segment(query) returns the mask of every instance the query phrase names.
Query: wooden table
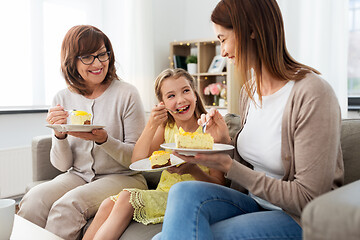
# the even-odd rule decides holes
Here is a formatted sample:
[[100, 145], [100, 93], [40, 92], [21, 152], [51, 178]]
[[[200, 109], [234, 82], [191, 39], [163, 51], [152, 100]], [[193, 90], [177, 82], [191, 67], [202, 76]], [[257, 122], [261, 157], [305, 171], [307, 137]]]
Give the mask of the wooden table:
[[17, 215], [15, 215], [14, 224], [12, 234], [10, 238], [10, 240], [25, 240], [23, 239], [30, 240], [63, 240], [63, 239], [48, 231], [42, 228], [23, 218]]

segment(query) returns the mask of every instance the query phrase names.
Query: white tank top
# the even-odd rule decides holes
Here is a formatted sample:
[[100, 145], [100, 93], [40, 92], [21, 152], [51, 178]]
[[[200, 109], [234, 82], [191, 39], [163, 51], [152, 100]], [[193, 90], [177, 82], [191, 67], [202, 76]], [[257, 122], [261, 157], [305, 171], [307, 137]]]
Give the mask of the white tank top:
[[[238, 137], [237, 148], [240, 155], [243, 159], [253, 165], [255, 171], [264, 172], [269, 177], [280, 179], [283, 177], [284, 171], [281, 158], [281, 129], [283, 112], [294, 83], [294, 81], [290, 81], [276, 92], [271, 95], [265, 96], [262, 97], [262, 105], [260, 105], [259, 97], [257, 93], [254, 94], [256, 105], [251, 100], [246, 122], [241, 132]], [[267, 209], [281, 209], [264, 200], [255, 196], [250, 193], [251, 196], [263, 207]]]

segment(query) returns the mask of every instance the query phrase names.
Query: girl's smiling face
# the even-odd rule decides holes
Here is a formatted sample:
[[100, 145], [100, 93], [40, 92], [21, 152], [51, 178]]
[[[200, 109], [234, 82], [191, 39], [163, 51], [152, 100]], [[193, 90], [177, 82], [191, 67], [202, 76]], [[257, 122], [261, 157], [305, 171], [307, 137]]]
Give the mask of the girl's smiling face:
[[187, 120], [194, 116], [196, 105], [196, 96], [190, 85], [188, 81], [185, 77], [182, 76], [176, 79], [172, 77], [167, 78], [162, 82], [161, 89], [162, 97], [165, 107], [173, 111], [177, 111], [178, 113], [169, 113], [177, 120]]

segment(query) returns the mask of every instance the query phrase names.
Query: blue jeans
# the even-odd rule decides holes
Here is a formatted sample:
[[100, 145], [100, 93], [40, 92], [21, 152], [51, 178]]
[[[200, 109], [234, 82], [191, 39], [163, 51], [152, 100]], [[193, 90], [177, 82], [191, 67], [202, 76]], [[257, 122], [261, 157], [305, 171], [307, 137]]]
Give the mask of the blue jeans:
[[233, 189], [215, 184], [197, 181], [189, 181], [175, 184], [171, 189], [169, 193], [164, 221], [161, 233], [154, 236], [153, 240], [158, 240], [197, 239], [201, 240], [222, 239], [230, 240], [235, 239], [302, 239], [302, 229], [289, 215], [282, 211], [273, 211], [265, 210], [260, 206], [249, 196]]

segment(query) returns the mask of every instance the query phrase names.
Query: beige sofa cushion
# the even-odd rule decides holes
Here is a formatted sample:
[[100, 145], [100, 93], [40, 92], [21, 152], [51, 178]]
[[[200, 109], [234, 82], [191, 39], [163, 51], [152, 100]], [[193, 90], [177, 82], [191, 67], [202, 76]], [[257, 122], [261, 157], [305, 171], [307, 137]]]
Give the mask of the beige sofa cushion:
[[144, 225], [144, 224], [133, 221], [132, 221], [130, 225], [128, 226], [126, 230], [120, 238], [119, 240], [130, 240], [141, 239], [143, 240], [150, 239], [162, 230], [162, 223], [158, 224], [154, 224]]
[[[32, 156], [33, 182], [34, 180], [33, 186], [40, 183], [39, 181], [47, 180], [52, 179], [56, 176], [62, 173], [52, 165], [50, 161], [50, 153], [52, 142], [51, 135], [43, 135], [41, 136], [37, 136], [33, 138], [32, 143]], [[30, 189], [32, 186], [28, 186]]]
[[303, 239], [318, 240], [337, 240], [344, 239], [349, 240], [356, 239], [356, 240], [360, 239], [360, 180], [352, 183], [325, 194], [315, 199], [306, 206], [302, 214]]
[[341, 140], [341, 146], [343, 155], [344, 165], [344, 183], [347, 184], [360, 179], [360, 119], [342, 119]]

